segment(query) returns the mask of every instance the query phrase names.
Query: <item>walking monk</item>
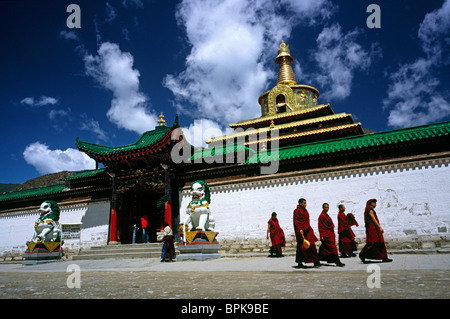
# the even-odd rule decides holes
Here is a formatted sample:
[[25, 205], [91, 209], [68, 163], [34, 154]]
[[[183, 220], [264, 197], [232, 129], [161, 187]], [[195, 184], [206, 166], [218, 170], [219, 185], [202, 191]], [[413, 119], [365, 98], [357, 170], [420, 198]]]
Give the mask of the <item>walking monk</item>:
[[276, 212], [273, 212], [268, 222], [268, 226], [266, 238], [268, 239], [270, 233], [270, 237], [272, 245], [270, 249], [270, 254], [269, 258], [275, 255], [275, 257], [283, 257], [282, 252], [282, 247], [285, 247], [285, 242], [286, 244], [284, 232], [280, 226], [278, 221]]
[[331, 218], [327, 213], [329, 209], [329, 204], [327, 203], [322, 204], [323, 210], [320, 215], [318, 221], [318, 227], [320, 236], [321, 244], [319, 251], [319, 259], [328, 263], [336, 263], [336, 266], [341, 267], [346, 266], [340, 260], [338, 254], [336, 243], [336, 239], [334, 229], [334, 224]]
[[384, 262], [390, 262], [393, 260], [388, 258], [384, 239], [383, 235], [384, 231], [381, 227], [374, 208], [376, 207], [377, 199], [370, 199], [366, 204], [364, 212], [364, 216], [366, 232], [366, 244], [360, 252], [359, 256], [362, 262], [365, 262], [366, 259], [372, 259], [381, 260]]
[[[294, 211], [293, 218], [293, 222], [297, 243], [296, 256], [296, 260], [295, 260], [298, 264], [298, 268], [307, 268], [302, 262], [309, 263], [314, 263], [314, 266], [320, 266], [320, 263], [315, 243], [317, 240], [313, 230], [310, 225], [310, 221], [309, 214], [306, 208], [306, 200], [303, 198], [299, 199], [297, 207]], [[304, 249], [303, 244], [305, 238], [310, 244], [309, 248]]]
[[338, 229], [339, 245], [339, 249], [342, 258], [350, 257], [354, 257], [357, 255], [353, 252], [357, 250], [355, 236], [351, 228], [353, 225], [358, 226], [357, 222], [352, 213], [345, 214], [345, 206], [342, 204], [338, 205], [339, 211], [337, 216], [338, 220]]

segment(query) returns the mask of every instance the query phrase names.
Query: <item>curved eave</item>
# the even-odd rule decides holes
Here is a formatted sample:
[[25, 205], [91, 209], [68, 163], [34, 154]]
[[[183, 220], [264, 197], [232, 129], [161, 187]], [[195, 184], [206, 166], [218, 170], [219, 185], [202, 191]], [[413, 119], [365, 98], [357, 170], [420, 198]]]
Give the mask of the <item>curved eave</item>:
[[[324, 128], [315, 129], [306, 131], [287, 134], [281, 135], [276, 137], [272, 137], [267, 139], [268, 141], [279, 140], [293, 139], [305, 137], [310, 137], [325, 134], [341, 133], [348, 132], [353, 132], [356, 134], [362, 134], [361, 123], [354, 123], [352, 124], [348, 124], [340, 125]], [[249, 146], [251, 144], [260, 143], [260, 141], [256, 140], [248, 142]]]
[[203, 160], [209, 158], [213, 158], [219, 156], [233, 156], [240, 152], [254, 153], [254, 150], [249, 148], [242, 143], [234, 143], [236, 144], [227, 145], [215, 146], [203, 148], [199, 148], [195, 150], [194, 154], [190, 157], [190, 161], [195, 163], [197, 161], [201, 159]]
[[16, 191], [0, 195], [0, 202], [2, 202], [32, 198], [37, 198], [43, 196], [48, 196], [58, 194], [64, 191], [66, 185], [62, 184], [54, 184], [56, 185], [51, 185], [44, 187], [33, 188], [24, 190]]
[[243, 127], [241, 128], [251, 127], [252, 125], [256, 125], [260, 127], [263, 126], [269, 126], [271, 121], [278, 122], [276, 121], [284, 120], [303, 115], [312, 114], [319, 111], [324, 111], [328, 110], [329, 114], [334, 114], [329, 104], [324, 105], [320, 105], [316, 107], [310, 107], [304, 110], [297, 111], [291, 112], [287, 112], [269, 116], [263, 116], [258, 118], [247, 120], [242, 121], [232, 124], [228, 124], [232, 128]]
[[280, 130], [280, 131], [288, 129], [297, 128], [308, 125], [322, 123], [327, 123], [333, 121], [340, 120], [349, 122], [345, 124], [353, 124], [354, 122], [351, 114], [343, 113], [339, 113], [320, 117], [297, 121], [280, 124], [273, 127], [264, 127], [237, 133], [234, 133], [222, 136], [214, 137], [207, 141], [206, 140], [206, 144], [215, 143], [213, 142], [223, 141], [227, 139], [232, 139], [241, 137], [245, 136], [254, 135], [270, 131], [274, 128]]
[[111, 147], [80, 141], [77, 137], [77, 141], [76, 145], [79, 150], [85, 153], [92, 158], [100, 162], [110, 160], [139, 156], [140, 156], [158, 151], [166, 145], [170, 143], [173, 130], [179, 127], [175, 125], [171, 127], [164, 127], [164, 129], [156, 129], [156, 130], [143, 133], [136, 143], [131, 144], [118, 147]]
[[265, 153], [253, 155], [257, 156], [248, 160], [247, 164], [262, 163], [266, 163], [270, 161], [279, 161], [312, 156], [329, 154], [353, 150], [359, 150], [387, 145], [392, 145], [446, 136], [448, 137], [450, 133], [450, 122], [444, 122], [442, 123], [434, 124], [396, 130], [383, 132], [372, 133], [355, 136], [322, 141], [293, 146], [282, 147], [269, 154]]

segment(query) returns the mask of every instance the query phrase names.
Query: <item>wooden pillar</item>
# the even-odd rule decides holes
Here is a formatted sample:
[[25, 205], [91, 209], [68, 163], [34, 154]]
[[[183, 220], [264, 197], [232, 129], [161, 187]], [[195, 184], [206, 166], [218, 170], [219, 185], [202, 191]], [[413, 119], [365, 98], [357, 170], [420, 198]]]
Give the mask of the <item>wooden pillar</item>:
[[170, 168], [169, 166], [165, 164], [161, 164], [161, 165], [165, 172], [164, 180], [165, 190], [165, 195], [166, 199], [165, 206], [165, 216], [164, 221], [168, 223], [171, 228], [172, 228], [172, 217], [171, 200], [172, 192], [171, 185], [171, 181], [172, 177], [170, 172]]
[[117, 242], [117, 214], [116, 209], [114, 206], [111, 210], [110, 223], [110, 236], [108, 245], [109, 244], [116, 244]]
[[171, 200], [169, 199], [165, 204], [165, 222], [167, 222], [172, 229], [172, 215], [171, 204]]
[[117, 237], [117, 196], [115, 188], [116, 188], [116, 181], [115, 174], [113, 173], [108, 173], [112, 178], [112, 190], [111, 205], [110, 222], [109, 235], [109, 239], [108, 244], [118, 244]]

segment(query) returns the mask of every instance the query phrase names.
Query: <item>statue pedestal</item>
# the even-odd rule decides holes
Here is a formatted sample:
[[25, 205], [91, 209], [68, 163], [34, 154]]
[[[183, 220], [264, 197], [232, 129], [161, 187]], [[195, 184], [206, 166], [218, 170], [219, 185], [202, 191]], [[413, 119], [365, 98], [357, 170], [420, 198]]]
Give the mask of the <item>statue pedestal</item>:
[[23, 255], [24, 260], [21, 264], [28, 265], [32, 265], [42, 263], [50, 262], [60, 260], [64, 254], [62, 247], [64, 242], [41, 242], [35, 243], [27, 242], [27, 249]]
[[218, 233], [219, 232], [207, 231], [190, 231], [186, 233], [186, 242], [184, 243], [182, 242], [178, 244], [178, 249], [179, 253], [176, 259], [177, 261], [190, 260], [198, 260], [202, 261], [210, 259], [216, 259], [221, 257], [218, 251], [221, 247], [218, 241], [215, 239]]

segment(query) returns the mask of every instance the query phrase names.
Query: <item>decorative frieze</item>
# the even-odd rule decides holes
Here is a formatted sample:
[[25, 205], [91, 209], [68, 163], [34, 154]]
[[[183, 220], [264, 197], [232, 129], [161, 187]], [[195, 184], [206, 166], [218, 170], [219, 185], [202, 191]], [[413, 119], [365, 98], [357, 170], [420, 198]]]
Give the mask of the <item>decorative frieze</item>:
[[[337, 166], [332, 168], [318, 169], [277, 174], [273, 175], [260, 176], [251, 178], [243, 178], [232, 181], [228, 180], [225, 182], [209, 182], [211, 192], [219, 192], [241, 188], [245, 189], [257, 187], [272, 187], [275, 185], [284, 184], [303, 183], [309, 181], [322, 181], [342, 179], [354, 177], [371, 176], [375, 175], [386, 174], [411, 170], [417, 170], [444, 166], [448, 166], [450, 162], [450, 156], [424, 159], [419, 156], [417, 160], [405, 159], [401, 160], [373, 162], [359, 165], [359, 167], [352, 165]], [[186, 186], [182, 192], [183, 197], [187, 190]]]

